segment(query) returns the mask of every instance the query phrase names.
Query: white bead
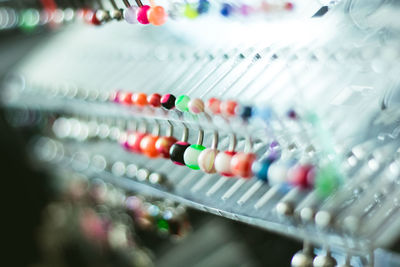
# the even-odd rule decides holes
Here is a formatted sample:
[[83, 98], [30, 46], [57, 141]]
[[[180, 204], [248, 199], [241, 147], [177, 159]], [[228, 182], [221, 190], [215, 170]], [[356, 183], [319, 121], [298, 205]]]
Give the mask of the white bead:
[[272, 164], [271, 165], [268, 170], [268, 180], [270, 184], [270, 185], [274, 185], [281, 184], [287, 181], [288, 173], [289, 168], [288, 167], [286, 164], [277, 162]]

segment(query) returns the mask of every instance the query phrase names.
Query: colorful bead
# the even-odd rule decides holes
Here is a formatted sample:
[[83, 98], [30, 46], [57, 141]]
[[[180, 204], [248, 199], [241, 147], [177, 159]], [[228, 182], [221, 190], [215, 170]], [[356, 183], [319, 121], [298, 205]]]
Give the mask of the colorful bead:
[[147, 99], [147, 95], [143, 93], [135, 93], [134, 95], [133, 93], [132, 100], [133, 98], [133, 103], [138, 106], [143, 107], [147, 105], [148, 104]]
[[204, 103], [201, 99], [197, 98], [192, 100], [188, 103], [188, 108], [191, 113], [196, 114], [202, 113], [204, 110]]
[[125, 9], [123, 15], [124, 13], [124, 18], [127, 23], [132, 24], [137, 24], [138, 22], [137, 18], [138, 14], [138, 7], [134, 6], [130, 6]]
[[239, 113], [240, 117], [244, 120], [248, 120], [251, 116], [252, 118], [253, 112], [253, 107], [249, 106], [240, 106], [239, 109]]
[[230, 177], [234, 176], [231, 169], [231, 160], [234, 154], [235, 156], [236, 152], [232, 151], [225, 151], [223, 152], [219, 152], [216, 157], [215, 160], [215, 168], [217, 172], [224, 176]]
[[137, 12], [137, 19], [139, 23], [144, 24], [149, 24], [148, 16], [147, 13], [150, 8], [150, 6], [148, 5], [144, 5], [140, 7], [139, 8]]
[[289, 118], [294, 120], [298, 118], [298, 116], [296, 112], [294, 112], [296, 111], [292, 109], [288, 111], [287, 115]]
[[211, 113], [215, 114], [219, 114], [221, 113], [220, 104], [221, 106], [221, 101], [215, 98], [210, 98], [207, 102], [207, 108]]
[[147, 102], [153, 107], [160, 107], [161, 105], [161, 95], [156, 93], [152, 93], [154, 94], [149, 95], [147, 99]]
[[199, 3], [197, 10], [198, 14], [203, 14], [208, 12], [209, 10], [210, 4], [208, 0], [200, 0]]
[[154, 6], [149, 9], [148, 14], [147, 12], [149, 22], [154, 25], [159, 26], [165, 23], [166, 21], [167, 15], [164, 8], [161, 6]]
[[226, 100], [228, 101], [223, 101], [220, 106], [221, 112], [223, 114], [227, 116], [234, 116], [236, 114], [237, 102], [230, 100]]
[[230, 16], [233, 11], [233, 7], [229, 4], [228, 3], [224, 3], [222, 6], [222, 7], [220, 11], [221, 15], [225, 16], [226, 17]]
[[239, 152], [234, 155], [231, 160], [231, 169], [233, 174], [244, 178], [251, 178], [253, 175], [251, 168], [253, 163], [256, 159], [256, 155], [253, 153], [249, 153]]
[[274, 185], [287, 183], [288, 179], [288, 172], [291, 165], [286, 162], [277, 162], [273, 164], [272, 163], [268, 170], [268, 178], [269, 184]]
[[142, 153], [151, 158], [155, 158], [159, 156], [159, 153], [155, 146], [157, 141], [159, 137], [154, 135], [147, 135], [142, 139], [140, 143], [140, 147], [142, 151]]
[[294, 6], [293, 3], [289, 2], [286, 2], [284, 5], [284, 9], [288, 10], [290, 10], [288, 11], [293, 10]]
[[195, 18], [198, 16], [198, 12], [191, 4], [187, 3], [184, 8], [183, 15], [184, 13], [184, 16], [190, 19], [194, 19]]
[[177, 142], [177, 140], [175, 137], [171, 136], [165, 136], [159, 138], [156, 143], [155, 146], [160, 155], [165, 158], [169, 158], [170, 156], [170, 150], [171, 146]]
[[298, 165], [290, 169], [288, 174], [291, 184], [298, 186], [302, 188], [311, 188], [313, 185], [315, 176], [314, 167], [310, 165]]
[[97, 26], [101, 25], [101, 21], [98, 19], [96, 14], [97, 12], [95, 11], [91, 13], [90, 16], [91, 16], [90, 19], [90, 23]]
[[171, 148], [169, 152], [170, 154], [170, 158], [172, 161], [174, 163], [178, 165], [185, 165], [184, 158], [184, 153], [186, 149], [190, 146], [190, 144], [186, 142], [179, 141], [177, 142], [171, 146]]
[[270, 166], [273, 161], [272, 162], [269, 158], [258, 161], [255, 161], [252, 166], [252, 171], [257, 178], [261, 180], [266, 181], [268, 180], [268, 171]]
[[128, 92], [120, 92], [119, 95], [119, 100], [118, 98], [119, 103], [126, 105], [131, 105], [133, 103], [132, 98], [132, 93]]
[[337, 170], [337, 168], [331, 164], [326, 166], [325, 166], [318, 170], [316, 175], [315, 182], [315, 189], [318, 195], [322, 197], [327, 197], [337, 190], [340, 186], [342, 182], [342, 181], [341, 177]]
[[218, 153], [218, 149], [208, 148], [201, 152], [198, 158], [198, 162], [200, 169], [206, 173], [214, 173], [216, 172], [215, 165], [215, 159]]
[[175, 101], [176, 99], [174, 95], [170, 94], [165, 94], [167, 95], [163, 95], [161, 99], [161, 104], [165, 109], [170, 110], [174, 108], [175, 106]]
[[140, 145], [142, 140], [147, 134], [139, 132], [136, 132], [129, 134], [127, 138], [127, 143], [130, 151], [137, 153], [141, 153], [142, 151]]
[[190, 146], [185, 150], [184, 155], [184, 159], [185, 165], [192, 169], [197, 170], [201, 169], [200, 168], [199, 166], [198, 159], [200, 154], [205, 148], [204, 146], [196, 144]]
[[190, 103], [190, 98], [188, 96], [184, 95], [180, 95], [175, 101], [175, 107], [180, 111], [185, 112], [189, 111], [188, 106], [189, 101]]
[[259, 107], [254, 110], [254, 115], [260, 118], [265, 121], [270, 121], [272, 117], [273, 113], [273, 111], [268, 107]]

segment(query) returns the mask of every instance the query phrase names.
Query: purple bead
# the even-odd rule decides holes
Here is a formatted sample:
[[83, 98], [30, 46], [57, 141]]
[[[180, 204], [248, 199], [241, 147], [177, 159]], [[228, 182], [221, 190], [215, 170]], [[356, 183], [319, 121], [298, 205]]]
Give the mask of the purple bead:
[[131, 6], [127, 8], [126, 8], [124, 12], [124, 17], [126, 22], [130, 24], [137, 24], [138, 22], [137, 18], [137, 14], [138, 8], [135, 6]]

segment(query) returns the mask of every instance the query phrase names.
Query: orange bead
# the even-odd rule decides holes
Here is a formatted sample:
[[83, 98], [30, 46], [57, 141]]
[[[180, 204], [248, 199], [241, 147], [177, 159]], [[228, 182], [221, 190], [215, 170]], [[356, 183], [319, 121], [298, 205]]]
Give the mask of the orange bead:
[[151, 135], [147, 135], [141, 140], [140, 145], [140, 146], [142, 153], [151, 158], [155, 158], [159, 156], [160, 153], [159, 152], [156, 148], [156, 143], [159, 137], [160, 136]]
[[147, 96], [146, 94], [142, 93], [135, 93], [132, 98], [133, 98], [133, 103], [138, 106], [143, 107], [147, 105], [148, 105]]
[[221, 113], [220, 104], [221, 106], [221, 101], [215, 98], [210, 98], [207, 103], [207, 107], [210, 112], [214, 114], [218, 114]]
[[253, 153], [249, 153], [239, 152], [232, 157], [231, 164], [231, 169], [233, 174], [237, 176], [239, 176], [243, 178], [250, 178], [253, 176], [252, 169], [251, 170], [253, 162], [256, 160], [256, 155]]
[[234, 116], [236, 114], [236, 110], [238, 105], [237, 102], [230, 100], [226, 100], [228, 101], [223, 101], [220, 106], [221, 110], [221, 113], [227, 116]]
[[150, 8], [147, 14], [148, 14], [148, 19], [150, 23], [154, 25], [159, 26], [165, 23], [167, 16], [167, 15], [164, 8], [161, 6], [155, 6]]

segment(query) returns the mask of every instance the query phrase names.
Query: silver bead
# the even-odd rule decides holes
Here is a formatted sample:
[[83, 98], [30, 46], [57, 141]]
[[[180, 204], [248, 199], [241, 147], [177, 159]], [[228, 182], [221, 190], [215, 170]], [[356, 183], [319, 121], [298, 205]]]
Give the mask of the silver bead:
[[292, 267], [312, 267], [313, 259], [313, 255], [309, 253], [306, 253], [302, 250], [298, 252], [292, 257], [291, 264]]
[[324, 255], [318, 255], [318, 256], [314, 258], [313, 265], [315, 267], [335, 267], [337, 264], [336, 260], [329, 254], [331, 253], [328, 253]]

